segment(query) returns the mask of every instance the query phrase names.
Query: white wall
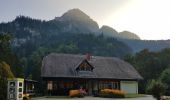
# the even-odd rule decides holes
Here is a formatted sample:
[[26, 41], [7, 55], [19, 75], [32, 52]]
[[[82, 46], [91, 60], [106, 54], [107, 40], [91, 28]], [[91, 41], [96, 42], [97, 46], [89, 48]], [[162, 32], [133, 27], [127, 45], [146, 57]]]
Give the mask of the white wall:
[[138, 82], [136, 81], [121, 81], [120, 84], [120, 89], [127, 93], [133, 93], [137, 94], [138, 92]]

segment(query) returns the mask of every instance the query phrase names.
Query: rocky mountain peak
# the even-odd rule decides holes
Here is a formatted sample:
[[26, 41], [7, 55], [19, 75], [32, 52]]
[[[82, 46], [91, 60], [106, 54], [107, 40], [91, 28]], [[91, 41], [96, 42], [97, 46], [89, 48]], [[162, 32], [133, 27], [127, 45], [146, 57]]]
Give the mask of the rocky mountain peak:
[[118, 32], [114, 29], [111, 27], [104, 25], [100, 28], [100, 32], [104, 34], [105, 36], [112, 37], [118, 37]]
[[89, 16], [79, 9], [72, 9], [68, 11], [61, 16], [63, 18], [69, 20], [90, 20], [91, 19], [92, 20]]
[[66, 31], [76, 32], [87, 33], [97, 33], [99, 31], [99, 27], [97, 23], [86, 14], [82, 11], [78, 9], [72, 9], [70, 10], [65, 13], [60, 17], [56, 17], [55, 20], [58, 21], [63, 22], [68, 24], [65, 26], [66, 27], [64, 28], [68, 30], [64, 30]]
[[134, 33], [127, 31], [122, 31], [124, 32], [120, 32], [119, 34], [121, 38], [127, 39], [131, 39], [140, 40], [140, 37]]

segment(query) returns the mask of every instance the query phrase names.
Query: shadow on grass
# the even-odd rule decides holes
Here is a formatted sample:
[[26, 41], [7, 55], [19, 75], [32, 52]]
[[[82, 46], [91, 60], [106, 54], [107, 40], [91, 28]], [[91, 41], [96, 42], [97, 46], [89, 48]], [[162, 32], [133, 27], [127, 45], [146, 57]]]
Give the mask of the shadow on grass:
[[125, 98], [132, 98], [143, 97], [146, 95], [144, 94], [125, 94]]
[[63, 98], [61, 99], [67, 99], [71, 97], [68, 96], [46, 96], [46, 98], [54, 98], [58, 99], [57, 98], [59, 99]]

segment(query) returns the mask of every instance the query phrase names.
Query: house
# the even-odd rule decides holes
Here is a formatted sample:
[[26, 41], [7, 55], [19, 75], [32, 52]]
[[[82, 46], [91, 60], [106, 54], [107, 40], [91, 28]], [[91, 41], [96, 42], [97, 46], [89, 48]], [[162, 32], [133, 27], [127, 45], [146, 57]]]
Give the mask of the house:
[[35, 95], [36, 93], [37, 88], [36, 88], [38, 84], [37, 84], [38, 82], [34, 80], [29, 79], [17, 78], [8, 78], [7, 85], [7, 100], [25, 100], [25, 99], [22, 98], [27, 98], [26, 100], [31, 96]]
[[52, 95], [62, 95], [67, 94], [70, 89], [73, 89], [82, 87], [86, 90], [89, 95], [91, 95], [98, 92], [102, 89], [109, 88], [115, 89], [119, 89], [124, 91], [127, 93], [138, 93], [138, 81], [142, 79], [142, 78], [138, 72], [133, 68], [133, 66], [126, 62], [118, 58], [112, 57], [110, 57], [90, 56], [90, 54], [83, 55], [63, 54], [59, 54], [51, 53], [43, 58], [41, 72], [41, 76], [47, 88], [47, 91]]

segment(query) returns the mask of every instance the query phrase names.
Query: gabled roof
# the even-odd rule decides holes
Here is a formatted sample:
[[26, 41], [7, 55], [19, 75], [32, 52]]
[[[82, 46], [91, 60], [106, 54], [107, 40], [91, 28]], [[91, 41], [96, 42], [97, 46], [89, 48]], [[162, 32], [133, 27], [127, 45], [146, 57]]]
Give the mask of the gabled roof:
[[90, 67], [93, 71], [94, 67], [95, 66], [93, 66], [85, 59], [79, 63], [76, 67], [75, 70], [77, 70], [80, 66], [80, 65], [85, 63], [89, 66], [86, 67]]
[[[89, 73], [88, 79], [89, 78], [98, 78], [103, 79], [101, 78], [114, 79], [142, 79], [142, 78], [138, 72], [133, 68], [133, 66], [126, 62], [120, 59], [113, 57], [107, 57], [93, 56], [90, 61], [87, 62], [94, 67], [93, 72], [94, 73]], [[63, 77], [65, 78], [69, 77], [74, 78], [88, 78], [85, 76], [78, 75], [77, 71], [75, 69], [76, 66], [85, 59], [85, 55], [81, 55], [63, 54], [58, 54], [52, 53], [43, 58], [41, 71], [41, 75], [43, 78], [54, 77], [59, 78]], [[87, 75], [87, 71], [82, 73], [86, 73]]]

